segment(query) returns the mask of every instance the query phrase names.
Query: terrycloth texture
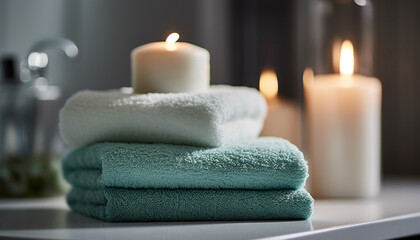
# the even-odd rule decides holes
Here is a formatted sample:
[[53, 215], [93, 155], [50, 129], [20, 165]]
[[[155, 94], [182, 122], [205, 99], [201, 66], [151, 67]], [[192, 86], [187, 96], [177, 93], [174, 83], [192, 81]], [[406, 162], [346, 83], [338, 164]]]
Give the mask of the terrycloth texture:
[[75, 186], [89, 188], [97, 188], [101, 186], [112, 187], [141, 188], [165, 188], [236, 189], [297, 189], [303, 186], [308, 174], [307, 163], [302, 154], [295, 146], [288, 141], [280, 138], [272, 138], [267, 137], [246, 140], [241, 142], [230, 143], [217, 148], [207, 148], [181, 145], [157, 144], [101, 143], [77, 149], [69, 153], [63, 162], [64, 173], [66, 178]]
[[74, 146], [82, 146], [97, 142], [108, 141], [121, 142], [167, 143], [214, 147], [219, 146], [227, 142], [241, 139], [257, 137], [261, 130], [267, 110], [265, 100], [257, 90], [244, 87], [218, 86], [211, 86], [209, 92], [203, 93], [130, 94], [120, 90], [103, 92], [95, 91], [82, 91], [71, 97], [61, 111], [59, 126], [62, 136], [67, 143]]
[[264, 191], [252, 190], [209, 190], [187, 189], [136, 189], [114, 188], [100, 188], [95, 190], [79, 188], [73, 188], [67, 198], [68, 203], [73, 210], [85, 215], [107, 221], [115, 222], [132, 221], [188, 221], [211, 220], [270, 220], [293, 219], [308, 219], [312, 213], [313, 199], [304, 189], [296, 190], [268, 190]]

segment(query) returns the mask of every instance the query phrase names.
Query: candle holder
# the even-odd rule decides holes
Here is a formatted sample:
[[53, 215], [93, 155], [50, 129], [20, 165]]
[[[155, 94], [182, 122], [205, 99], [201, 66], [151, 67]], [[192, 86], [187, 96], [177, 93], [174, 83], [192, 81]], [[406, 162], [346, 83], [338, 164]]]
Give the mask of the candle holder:
[[345, 40], [349, 40], [353, 44], [354, 50], [354, 73], [369, 76], [373, 76], [373, 53], [374, 49], [373, 45], [374, 39], [374, 6], [370, 0], [314, 0], [307, 2], [306, 6], [305, 27], [304, 31], [308, 34], [306, 46], [306, 54], [305, 59], [308, 59], [306, 66], [312, 68], [315, 74], [339, 73], [339, 64], [340, 52], [342, 44]]
[[305, 64], [307, 68], [303, 76], [306, 118], [305, 150], [310, 167], [310, 190], [315, 197], [327, 198], [348, 197], [371, 197], [379, 194], [380, 184], [380, 165], [381, 85], [379, 79], [373, 77], [373, 6], [370, 0], [313, 0], [306, 5], [306, 24], [300, 24], [307, 30], [305, 39], [304, 58], [309, 60]]

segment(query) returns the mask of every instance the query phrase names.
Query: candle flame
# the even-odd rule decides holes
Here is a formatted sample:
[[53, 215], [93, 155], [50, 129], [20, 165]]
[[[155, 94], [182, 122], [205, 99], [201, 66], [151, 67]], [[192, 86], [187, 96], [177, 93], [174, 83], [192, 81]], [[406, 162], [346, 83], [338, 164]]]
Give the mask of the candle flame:
[[176, 49], [176, 45], [175, 44], [176, 42], [180, 37], [181, 36], [177, 33], [171, 33], [166, 39], [166, 46], [167, 50], [172, 51], [174, 51]]
[[354, 54], [353, 47], [352, 43], [348, 40], [345, 40], [342, 45], [341, 47], [340, 64], [340, 73], [343, 75], [352, 75], [354, 70]]
[[303, 73], [303, 77], [302, 75], [303, 80], [303, 84], [306, 85], [314, 84], [314, 73], [312, 69], [313, 68], [306, 68]]
[[270, 99], [275, 98], [278, 92], [278, 80], [276, 74], [274, 70], [269, 68], [270, 69], [266, 69], [262, 72], [260, 77], [259, 88], [262, 94], [268, 99]]

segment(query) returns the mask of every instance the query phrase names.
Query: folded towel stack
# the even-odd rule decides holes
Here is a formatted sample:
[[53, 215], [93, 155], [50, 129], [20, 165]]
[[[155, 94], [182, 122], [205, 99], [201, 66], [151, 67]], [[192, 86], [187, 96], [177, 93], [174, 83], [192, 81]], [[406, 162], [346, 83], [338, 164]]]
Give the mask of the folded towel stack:
[[199, 220], [248, 220], [271, 219], [306, 219], [311, 215], [313, 202], [311, 196], [302, 188], [308, 175], [307, 164], [301, 152], [292, 144], [286, 140], [278, 138], [256, 138], [262, 126], [266, 111], [265, 101], [256, 90], [240, 87], [211, 87], [211, 92], [198, 94], [152, 94], [136, 95], [114, 91], [106, 92], [81, 92], [70, 99], [60, 113], [60, 128], [64, 139], [73, 146], [79, 146], [67, 155], [63, 162], [64, 175], [73, 187], [67, 198], [70, 207], [79, 213], [107, 221], [176, 221]]

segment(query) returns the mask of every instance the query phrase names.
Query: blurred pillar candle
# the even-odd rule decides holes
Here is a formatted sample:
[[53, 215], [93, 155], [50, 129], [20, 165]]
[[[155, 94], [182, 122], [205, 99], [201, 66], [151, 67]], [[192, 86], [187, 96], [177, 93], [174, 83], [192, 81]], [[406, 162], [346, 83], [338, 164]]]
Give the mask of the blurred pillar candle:
[[353, 75], [353, 66], [354, 62], [353, 47], [350, 41], [344, 41], [341, 48], [340, 65], [340, 74], [330, 74], [313, 76], [313, 73], [305, 71], [303, 79], [307, 111], [308, 135], [308, 150], [311, 173], [311, 191], [315, 197], [369, 197], [377, 195], [380, 189], [380, 147], [381, 99], [382, 89], [379, 79], [360, 75]]
[[207, 90], [209, 86], [210, 76], [210, 55], [207, 50], [189, 43], [181, 42], [177, 42], [180, 36], [176, 33], [172, 33], [168, 37], [165, 42], [155, 42], [143, 45], [136, 48], [131, 52], [132, 76], [132, 85], [135, 93], [158, 93], [181, 92], [203, 92]]
[[278, 97], [278, 80], [275, 72], [273, 69], [267, 68], [261, 73], [259, 87], [266, 100], [268, 107], [268, 112], [261, 135], [262, 136], [273, 136], [285, 138], [300, 148], [301, 142], [301, 114], [298, 105]]

